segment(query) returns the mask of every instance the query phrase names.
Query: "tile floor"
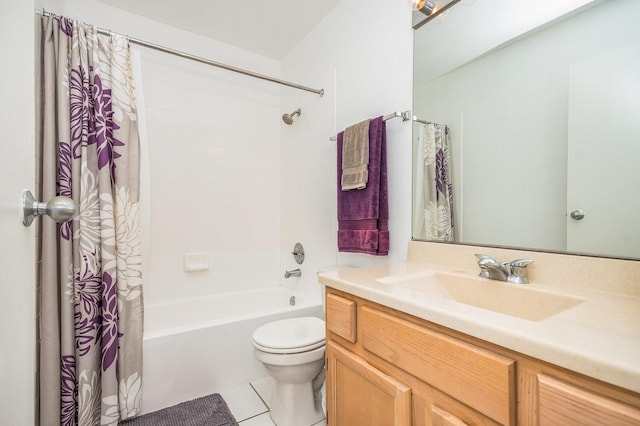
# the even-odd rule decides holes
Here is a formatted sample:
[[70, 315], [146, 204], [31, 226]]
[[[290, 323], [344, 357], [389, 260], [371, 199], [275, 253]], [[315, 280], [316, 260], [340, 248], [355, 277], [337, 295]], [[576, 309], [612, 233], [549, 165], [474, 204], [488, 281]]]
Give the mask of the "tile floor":
[[[231, 388], [225, 389], [219, 392], [223, 397], [232, 413], [241, 426], [275, 426], [268, 413], [269, 409], [268, 405], [271, 399], [271, 395], [273, 384], [273, 380], [270, 376], [265, 378]], [[314, 425], [299, 425], [302, 426], [327, 426], [324, 420]]]

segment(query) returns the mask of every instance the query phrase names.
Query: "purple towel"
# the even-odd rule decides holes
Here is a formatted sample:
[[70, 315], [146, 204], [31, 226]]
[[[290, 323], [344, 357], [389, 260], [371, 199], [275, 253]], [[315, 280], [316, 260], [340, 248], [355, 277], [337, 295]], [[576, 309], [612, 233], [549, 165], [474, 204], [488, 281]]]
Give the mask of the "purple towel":
[[389, 245], [388, 216], [387, 168], [386, 159], [386, 124], [381, 116], [370, 121], [369, 130], [369, 175], [367, 187], [361, 190], [341, 191], [341, 184], [343, 132], [338, 133], [337, 144], [337, 171], [338, 175], [337, 196], [338, 236], [338, 251], [362, 253], [381, 256], [388, 255]]

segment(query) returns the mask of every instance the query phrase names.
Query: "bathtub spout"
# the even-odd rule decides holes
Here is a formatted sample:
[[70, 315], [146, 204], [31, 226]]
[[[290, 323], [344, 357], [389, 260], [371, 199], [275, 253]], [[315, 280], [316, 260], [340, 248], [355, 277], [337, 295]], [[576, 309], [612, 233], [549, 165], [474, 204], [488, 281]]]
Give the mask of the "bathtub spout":
[[302, 273], [300, 269], [296, 269], [292, 270], [286, 270], [284, 276], [284, 278], [296, 277], [300, 277]]

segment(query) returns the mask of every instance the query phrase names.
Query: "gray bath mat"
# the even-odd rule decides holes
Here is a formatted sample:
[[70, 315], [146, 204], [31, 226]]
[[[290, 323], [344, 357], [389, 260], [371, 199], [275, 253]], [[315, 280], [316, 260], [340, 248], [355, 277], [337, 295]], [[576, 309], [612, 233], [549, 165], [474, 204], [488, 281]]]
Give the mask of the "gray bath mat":
[[202, 397], [173, 406], [149, 413], [139, 417], [118, 423], [123, 426], [238, 426], [237, 422], [229, 410], [224, 400], [218, 393]]

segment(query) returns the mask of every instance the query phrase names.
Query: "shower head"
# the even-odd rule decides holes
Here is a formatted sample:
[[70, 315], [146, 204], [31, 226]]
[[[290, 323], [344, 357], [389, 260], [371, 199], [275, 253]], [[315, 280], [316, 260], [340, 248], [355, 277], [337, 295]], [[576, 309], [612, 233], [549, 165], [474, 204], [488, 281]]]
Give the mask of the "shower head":
[[289, 114], [286, 113], [282, 115], [282, 120], [283, 120], [285, 124], [290, 125], [293, 123], [293, 117], [301, 114], [301, 109], [299, 108], [293, 112]]

